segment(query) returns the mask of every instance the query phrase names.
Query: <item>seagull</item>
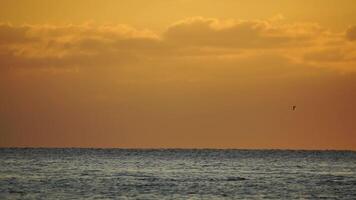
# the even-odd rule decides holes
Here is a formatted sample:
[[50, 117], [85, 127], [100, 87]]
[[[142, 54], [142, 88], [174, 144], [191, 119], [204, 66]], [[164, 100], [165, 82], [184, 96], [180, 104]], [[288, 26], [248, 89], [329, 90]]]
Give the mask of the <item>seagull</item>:
[[296, 109], [296, 105], [293, 105], [292, 108], [293, 111], [297, 110]]

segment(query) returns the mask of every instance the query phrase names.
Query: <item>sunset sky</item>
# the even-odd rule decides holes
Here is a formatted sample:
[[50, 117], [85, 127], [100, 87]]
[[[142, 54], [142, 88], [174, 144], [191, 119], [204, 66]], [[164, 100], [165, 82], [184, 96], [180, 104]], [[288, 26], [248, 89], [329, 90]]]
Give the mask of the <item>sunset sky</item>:
[[[356, 1], [351, 0], [168, 0], [0, 0], [0, 147], [106, 147], [129, 148], [193, 148], [292, 149], [341, 149], [356, 150]], [[290, 108], [294, 105], [298, 106], [295, 112]]]

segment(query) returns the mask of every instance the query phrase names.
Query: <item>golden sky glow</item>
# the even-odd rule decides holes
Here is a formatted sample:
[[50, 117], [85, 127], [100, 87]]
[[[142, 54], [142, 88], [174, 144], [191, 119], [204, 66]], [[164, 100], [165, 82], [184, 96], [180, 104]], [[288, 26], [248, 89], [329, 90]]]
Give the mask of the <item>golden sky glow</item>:
[[[295, 1], [179, 0], [126, 1], [106, 0], [100, 1], [88, 0], [84, 1], [10, 0], [1, 2], [0, 17], [0, 146], [90, 147], [169, 148], [278, 148], [301, 149], [356, 149], [356, 3], [352, 0]], [[291, 111], [291, 105], [297, 105], [297, 111]]]

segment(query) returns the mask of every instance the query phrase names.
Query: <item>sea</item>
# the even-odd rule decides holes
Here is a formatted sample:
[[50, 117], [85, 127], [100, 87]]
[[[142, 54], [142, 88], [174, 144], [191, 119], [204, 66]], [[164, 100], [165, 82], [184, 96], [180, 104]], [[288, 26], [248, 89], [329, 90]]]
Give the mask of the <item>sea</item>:
[[246, 150], [182, 149], [93, 149], [71, 148], [56, 149], [36, 148], [0, 148], [0, 199], [164, 199], [356, 199], [356, 152], [350, 151], [308, 151], [286, 150]]

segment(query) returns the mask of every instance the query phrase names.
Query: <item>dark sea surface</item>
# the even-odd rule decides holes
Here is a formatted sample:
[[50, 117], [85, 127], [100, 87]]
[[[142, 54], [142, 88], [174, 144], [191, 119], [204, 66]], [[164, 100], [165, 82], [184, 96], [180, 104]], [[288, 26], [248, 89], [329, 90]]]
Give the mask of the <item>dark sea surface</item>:
[[356, 152], [346, 151], [293, 151], [271, 150], [133, 150], [111, 149], [18, 149], [2, 148], [0, 152], [0, 199], [163, 199], [356, 199]]

